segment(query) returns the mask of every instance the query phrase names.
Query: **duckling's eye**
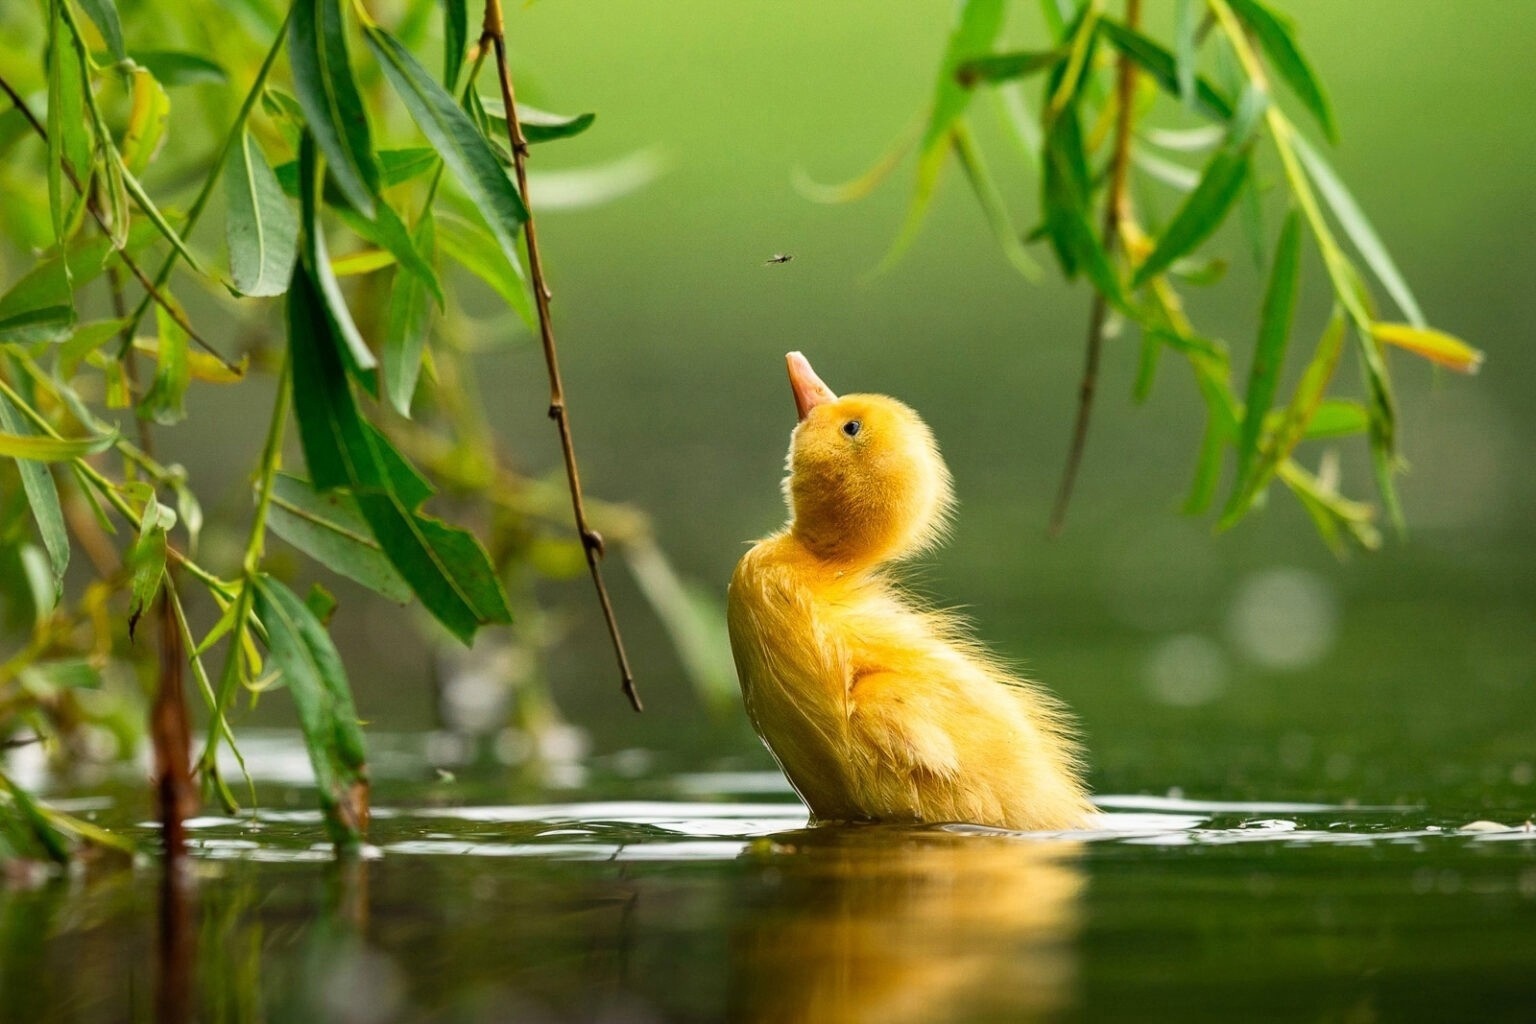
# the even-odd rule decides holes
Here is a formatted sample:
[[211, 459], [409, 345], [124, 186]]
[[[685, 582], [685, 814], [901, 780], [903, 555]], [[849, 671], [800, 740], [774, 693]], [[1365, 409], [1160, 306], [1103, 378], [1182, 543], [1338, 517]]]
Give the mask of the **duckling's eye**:
[[855, 436], [861, 431], [861, 422], [858, 420], [852, 420], [845, 423], [841, 428], [843, 433], [851, 438]]

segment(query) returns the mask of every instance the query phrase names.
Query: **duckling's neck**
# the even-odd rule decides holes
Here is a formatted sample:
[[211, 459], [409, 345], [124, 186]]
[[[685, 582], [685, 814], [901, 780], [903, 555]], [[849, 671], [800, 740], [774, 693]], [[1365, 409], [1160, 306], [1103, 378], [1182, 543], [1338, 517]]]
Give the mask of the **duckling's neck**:
[[840, 524], [834, 529], [820, 529], [797, 518], [788, 524], [786, 534], [806, 555], [839, 574], [861, 573], [873, 570], [891, 558], [899, 543], [888, 531], [872, 528], [866, 524], [853, 525]]

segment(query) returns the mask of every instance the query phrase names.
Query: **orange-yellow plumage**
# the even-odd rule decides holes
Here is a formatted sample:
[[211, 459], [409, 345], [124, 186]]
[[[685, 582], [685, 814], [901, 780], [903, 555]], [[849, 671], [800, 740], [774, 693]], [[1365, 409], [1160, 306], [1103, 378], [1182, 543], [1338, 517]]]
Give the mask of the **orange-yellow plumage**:
[[928, 428], [909, 407], [883, 395], [834, 396], [797, 352], [789, 354], [790, 377], [801, 419], [792, 438], [785, 489], [792, 517], [784, 529], [756, 544], [740, 561], [729, 587], [730, 636], [749, 718], [818, 821], [959, 821], [1022, 829], [1060, 829], [1081, 825], [1090, 812], [1069, 719], [1053, 697], [1013, 674], [975, 642], [952, 614], [919, 608], [885, 569], [937, 542], [953, 502], [949, 475]]

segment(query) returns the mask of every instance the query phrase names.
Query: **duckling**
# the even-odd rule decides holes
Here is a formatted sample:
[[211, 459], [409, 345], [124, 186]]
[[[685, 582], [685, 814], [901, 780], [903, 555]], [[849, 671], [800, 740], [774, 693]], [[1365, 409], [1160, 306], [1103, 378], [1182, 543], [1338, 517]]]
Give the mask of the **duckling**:
[[740, 560], [728, 589], [728, 625], [748, 718], [817, 821], [964, 822], [1021, 830], [1058, 830], [1082, 826], [1092, 811], [1081, 777], [1081, 757], [1070, 717], [1057, 699], [1012, 672], [980, 645], [953, 614], [921, 607], [894, 579], [890, 567], [934, 547], [941, 540], [954, 506], [951, 478], [930, 430], [914, 411], [895, 399], [875, 394], [835, 395], [798, 351], [786, 356], [799, 421], [791, 437], [784, 490], [791, 518], [783, 529], [756, 543]]

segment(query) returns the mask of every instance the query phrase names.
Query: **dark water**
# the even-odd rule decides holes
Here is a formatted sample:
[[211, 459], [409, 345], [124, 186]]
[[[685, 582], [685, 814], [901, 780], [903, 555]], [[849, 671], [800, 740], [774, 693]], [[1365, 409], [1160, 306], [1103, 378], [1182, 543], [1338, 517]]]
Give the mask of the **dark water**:
[[[360, 861], [336, 864], [305, 792], [282, 781], [305, 774], [302, 750], [281, 735], [248, 743], [267, 805], [251, 817], [194, 820], [195, 867], [185, 884], [167, 889], [154, 865], [87, 869], [67, 878], [17, 879], [0, 893], [0, 1019], [20, 1021], [999, 1021], [1041, 1019], [1531, 1020], [1536, 1010], [1536, 835], [1523, 820], [1502, 829], [1424, 808], [1206, 801], [1193, 796], [1100, 796], [1101, 817], [1088, 832], [1021, 835], [970, 827], [806, 829], [804, 812], [774, 772], [636, 773], [637, 763], [565, 769], [539, 787], [510, 787], [503, 774], [434, 778], [411, 740], [383, 752], [372, 847]], [[69, 806], [105, 821], [132, 820], [141, 797], [79, 799]]]

